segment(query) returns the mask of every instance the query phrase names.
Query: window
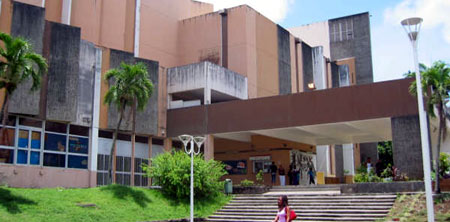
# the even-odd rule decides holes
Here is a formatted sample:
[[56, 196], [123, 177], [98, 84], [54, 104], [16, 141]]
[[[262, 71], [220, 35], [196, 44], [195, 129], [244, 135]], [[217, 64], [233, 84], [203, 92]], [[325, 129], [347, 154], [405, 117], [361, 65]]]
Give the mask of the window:
[[139, 158], [135, 158], [135, 166], [134, 185], [137, 186], [148, 186], [148, 177], [144, 176], [145, 174], [145, 173], [142, 169], [142, 164], [149, 164], [148, 159]]
[[269, 160], [256, 160], [254, 161], [253, 162], [253, 169], [254, 169], [253, 173], [258, 173], [261, 169], [263, 172], [264, 173], [269, 173], [271, 163], [273, 163]]
[[117, 184], [126, 185], [130, 185], [131, 183], [131, 157], [117, 156], [116, 157], [116, 182]]
[[89, 132], [89, 128], [85, 127], [68, 125], [63, 123], [59, 123], [24, 117], [17, 117], [11, 116], [8, 120], [6, 126], [0, 126], [0, 128], [5, 128], [4, 132], [0, 135], [0, 163], [28, 165], [83, 169], [88, 169], [89, 138], [85, 132]]
[[98, 186], [111, 184], [111, 182], [109, 178], [108, 173], [110, 162], [110, 160], [109, 155], [98, 154], [97, 157], [97, 184]]
[[354, 38], [353, 27], [353, 20], [352, 18], [349, 18], [345, 19], [341, 19], [333, 22], [331, 27], [330, 36], [330, 41], [333, 42], [338, 42], [343, 41], [350, 40]]

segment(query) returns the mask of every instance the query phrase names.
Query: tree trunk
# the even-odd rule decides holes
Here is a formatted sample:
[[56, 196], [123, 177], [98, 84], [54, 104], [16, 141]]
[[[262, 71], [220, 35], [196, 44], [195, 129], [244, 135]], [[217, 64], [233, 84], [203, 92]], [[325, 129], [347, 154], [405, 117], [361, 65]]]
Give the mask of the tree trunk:
[[4, 101], [2, 107], [1, 115], [2, 119], [2, 126], [0, 130], [0, 135], [2, 136], [3, 142], [6, 142], [6, 140], [9, 144], [9, 137], [7, 134], [6, 128], [6, 124], [8, 117], [9, 96], [9, 94], [6, 90], [5, 92], [5, 96]]
[[[116, 183], [115, 182], [115, 178], [114, 176], [113, 178], [113, 173], [115, 173], [115, 167], [116, 169], [114, 158], [115, 158], [116, 148], [116, 144], [118, 132], [120, 128], [123, 117], [124, 109], [125, 109], [125, 105], [123, 105], [120, 109], [120, 115], [118, 123], [113, 135], [113, 141], [110, 153], [110, 159], [109, 174], [109, 178], [112, 184]], [[114, 178], [114, 180], [112, 179]]]
[[445, 127], [445, 116], [443, 116], [443, 105], [441, 102], [438, 106], [439, 125], [438, 138], [437, 144], [436, 161], [436, 166], [435, 189], [435, 193], [439, 194], [441, 193], [439, 177], [440, 177], [440, 164], [439, 162], [441, 141], [442, 139], [442, 135], [444, 132], [443, 127]]
[[132, 132], [131, 141], [132, 145], [131, 154], [131, 174], [130, 185], [132, 186], [136, 185], [134, 184], [135, 166], [135, 140], [136, 132], [135, 134], [136, 128], [136, 99], [134, 99], [132, 107]]

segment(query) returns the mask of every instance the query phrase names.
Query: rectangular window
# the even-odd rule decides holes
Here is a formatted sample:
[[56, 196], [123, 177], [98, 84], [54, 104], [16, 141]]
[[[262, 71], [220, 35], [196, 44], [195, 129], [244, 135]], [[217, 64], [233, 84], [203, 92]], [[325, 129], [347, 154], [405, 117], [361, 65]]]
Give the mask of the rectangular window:
[[32, 132], [31, 139], [31, 149], [41, 149], [41, 133], [39, 132]]
[[353, 27], [353, 19], [351, 18], [347, 18], [345, 19], [341, 19], [333, 22], [332, 26], [331, 27], [330, 38], [331, 42], [338, 42], [343, 41], [350, 40], [354, 38]]
[[87, 169], [88, 167], [88, 157], [86, 156], [81, 156], [69, 155], [68, 158], [68, 168], [74, 168], [83, 169]]
[[21, 118], [23, 117], [19, 118], [19, 125], [24, 126], [28, 126], [32, 127], [41, 128], [42, 126], [42, 121], [33, 119], [25, 118]]
[[48, 131], [60, 133], [67, 133], [67, 125], [63, 123], [60, 123], [47, 121], [45, 125], [45, 130]]
[[26, 150], [18, 150], [17, 160], [17, 164], [27, 164], [28, 160], [28, 151]]
[[47, 133], [45, 134], [44, 149], [47, 150], [54, 151], [65, 152], [66, 150], [66, 140], [67, 136], [65, 135], [55, 134], [51, 133]]
[[66, 156], [62, 154], [44, 153], [44, 161], [43, 165], [45, 166], [56, 167], [65, 167], [65, 162]]
[[40, 165], [40, 152], [31, 152], [30, 159], [30, 164], [33, 165]]
[[10, 149], [0, 149], [0, 163], [5, 163], [12, 164], [14, 160], [14, 150]]
[[18, 147], [23, 148], [28, 148], [28, 131], [26, 130], [19, 130]]
[[89, 140], [88, 138], [84, 138], [71, 136], [69, 138], [69, 152], [73, 153], [77, 153], [88, 154], [89, 144]]
[[[0, 145], [14, 147], [15, 145], [15, 129], [13, 128], [6, 128], [0, 136]], [[1, 130], [1, 126], [0, 128]]]

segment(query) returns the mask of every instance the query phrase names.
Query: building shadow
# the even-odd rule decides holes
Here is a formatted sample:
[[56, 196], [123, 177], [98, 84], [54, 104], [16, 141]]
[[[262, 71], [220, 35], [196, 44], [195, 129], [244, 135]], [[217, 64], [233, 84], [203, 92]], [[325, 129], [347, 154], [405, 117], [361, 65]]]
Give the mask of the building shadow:
[[143, 208], [147, 206], [147, 203], [149, 203], [152, 201], [146, 195], [143, 191], [132, 189], [131, 187], [119, 185], [115, 184], [116, 185], [110, 185], [99, 188], [103, 191], [109, 191], [113, 193], [114, 197], [120, 199], [124, 200], [128, 198], [132, 198], [134, 202]]
[[20, 205], [34, 205], [38, 204], [35, 201], [25, 198], [21, 196], [15, 195], [9, 190], [0, 187], [0, 205], [2, 205], [9, 213], [14, 214], [15, 214], [23, 212], [20, 210]]

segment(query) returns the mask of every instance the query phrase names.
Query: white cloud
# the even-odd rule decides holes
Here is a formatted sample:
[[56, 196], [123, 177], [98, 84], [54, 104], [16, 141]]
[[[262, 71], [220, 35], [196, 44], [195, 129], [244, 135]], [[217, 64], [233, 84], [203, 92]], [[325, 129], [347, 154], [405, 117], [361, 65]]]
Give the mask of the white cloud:
[[214, 10], [219, 10], [224, 8], [228, 8], [240, 5], [246, 4], [253, 8], [260, 13], [277, 23], [281, 22], [286, 16], [289, 9], [289, 6], [293, 4], [295, 0], [200, 0], [200, 1], [214, 4]]
[[392, 24], [397, 24], [403, 19], [416, 16], [424, 18], [423, 27], [425, 29], [432, 29], [442, 27], [442, 33], [446, 41], [450, 44], [450, 0], [405, 0], [393, 8], [386, 9], [385, 14], [385, 21]]
[[403, 30], [400, 24], [401, 20], [409, 17], [418, 16], [424, 19], [418, 43], [419, 62], [429, 65], [435, 61], [440, 60], [450, 63], [450, 17], [445, 16], [450, 12], [450, 0], [404, 0], [392, 8], [387, 8], [384, 12], [384, 22], [372, 28], [372, 49], [374, 73], [374, 81], [380, 81], [403, 78], [403, 74], [410, 70], [413, 71], [412, 47], [406, 34]]

